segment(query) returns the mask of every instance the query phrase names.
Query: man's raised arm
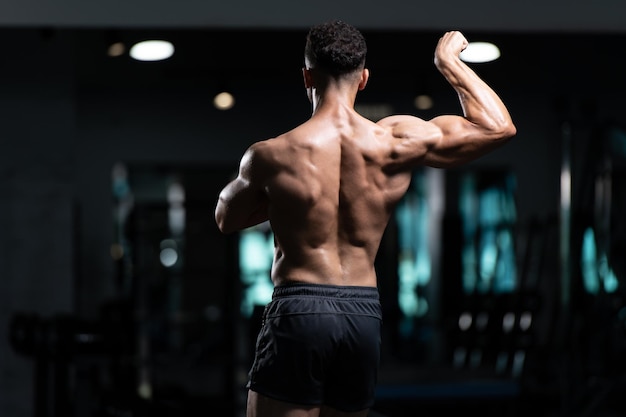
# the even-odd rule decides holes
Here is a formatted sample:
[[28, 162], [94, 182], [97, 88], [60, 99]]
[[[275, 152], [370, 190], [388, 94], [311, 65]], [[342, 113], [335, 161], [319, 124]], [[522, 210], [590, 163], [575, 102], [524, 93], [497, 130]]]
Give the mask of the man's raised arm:
[[456, 166], [476, 159], [503, 144], [508, 139], [516, 134], [516, 128], [507, 109], [497, 94], [469, 67], [458, 56], [467, 47], [468, 42], [460, 32], [452, 31], [444, 34], [437, 44], [434, 61], [437, 68], [457, 93], [464, 115], [442, 115], [427, 121], [413, 116], [400, 115], [388, 116], [377, 123], [390, 130], [394, 139], [390, 153], [389, 168], [399, 170], [411, 169], [419, 165], [443, 168]]
[[450, 163], [457, 164], [470, 160], [482, 155], [498, 146], [505, 140], [516, 134], [516, 128], [507, 109], [498, 95], [469, 67], [460, 59], [459, 54], [467, 47], [468, 43], [464, 36], [458, 31], [452, 31], [444, 34], [439, 41], [435, 53], [434, 61], [437, 68], [458, 94], [464, 117], [446, 116], [440, 116], [430, 120], [442, 130], [441, 142], [435, 146], [434, 152], [445, 159], [451, 158]]

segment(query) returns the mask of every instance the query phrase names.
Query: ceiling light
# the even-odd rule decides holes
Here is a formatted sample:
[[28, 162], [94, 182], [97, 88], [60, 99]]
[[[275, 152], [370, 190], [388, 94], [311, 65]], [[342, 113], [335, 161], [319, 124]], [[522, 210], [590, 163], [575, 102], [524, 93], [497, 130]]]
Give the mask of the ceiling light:
[[215, 96], [213, 101], [214, 105], [217, 109], [223, 110], [227, 110], [233, 107], [235, 100], [233, 95], [227, 92], [221, 92]]
[[174, 47], [172, 43], [162, 40], [150, 40], [137, 43], [130, 48], [130, 56], [135, 59], [141, 61], [157, 61], [166, 59], [172, 56], [174, 52]]
[[433, 99], [428, 95], [423, 94], [421, 95], [416, 96], [414, 103], [415, 107], [420, 110], [427, 110], [432, 108], [433, 106]]
[[125, 52], [125, 46], [123, 42], [115, 42], [110, 45], [107, 52], [110, 57], [117, 57], [123, 55]]
[[480, 63], [489, 62], [498, 59], [500, 56], [500, 51], [497, 46], [491, 43], [485, 42], [470, 42], [466, 48], [466, 49], [461, 52], [459, 56], [463, 61], [473, 63]]

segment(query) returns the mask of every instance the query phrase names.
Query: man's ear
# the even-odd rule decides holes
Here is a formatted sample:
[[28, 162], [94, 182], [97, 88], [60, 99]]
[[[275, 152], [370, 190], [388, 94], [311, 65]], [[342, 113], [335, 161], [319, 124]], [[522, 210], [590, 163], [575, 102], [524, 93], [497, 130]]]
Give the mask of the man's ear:
[[358, 89], [361, 90], [363, 90], [367, 84], [370, 74], [368, 69], [366, 68], [364, 68], [361, 73], [361, 76]]
[[313, 76], [312, 78], [311, 70], [307, 68], [303, 68], [302, 70], [303, 74], [304, 84], [307, 89], [314, 87], [313, 82]]

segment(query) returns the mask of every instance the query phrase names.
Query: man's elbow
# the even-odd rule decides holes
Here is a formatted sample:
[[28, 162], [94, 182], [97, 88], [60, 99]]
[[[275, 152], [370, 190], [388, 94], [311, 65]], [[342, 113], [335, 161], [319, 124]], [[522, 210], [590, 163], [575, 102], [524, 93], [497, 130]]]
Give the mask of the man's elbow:
[[230, 226], [226, 220], [226, 217], [222, 210], [218, 207], [215, 211], [214, 215], [217, 226], [220, 231], [224, 234], [229, 234], [233, 232], [234, 232], [234, 230], [231, 225]]
[[239, 230], [240, 229], [238, 229], [227, 224], [228, 223], [218, 221], [217, 224], [218, 228], [222, 234], [231, 234]]
[[499, 123], [493, 128], [492, 132], [492, 136], [498, 140], [506, 141], [510, 139], [516, 135], [517, 131], [516, 127], [512, 121], [504, 121]]
[[513, 122], [509, 122], [506, 126], [503, 132], [503, 136], [505, 139], [509, 139], [513, 137], [517, 134], [517, 129]]
[[220, 232], [224, 234], [228, 234], [231, 233], [231, 232], [224, 222], [219, 220], [220, 219], [216, 219], [216, 223], [218, 228]]

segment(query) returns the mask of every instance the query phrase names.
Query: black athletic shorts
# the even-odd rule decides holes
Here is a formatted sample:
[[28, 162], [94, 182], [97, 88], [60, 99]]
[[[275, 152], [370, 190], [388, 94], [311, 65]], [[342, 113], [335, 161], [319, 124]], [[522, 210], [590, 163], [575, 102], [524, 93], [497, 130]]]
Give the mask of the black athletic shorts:
[[264, 310], [262, 327], [258, 335], [254, 362], [250, 371], [247, 388], [271, 398], [286, 402], [303, 405], [326, 405], [345, 412], [359, 411], [373, 406], [380, 358], [382, 316], [378, 290], [372, 287], [338, 286], [299, 283], [279, 286], [274, 289], [272, 300]]

